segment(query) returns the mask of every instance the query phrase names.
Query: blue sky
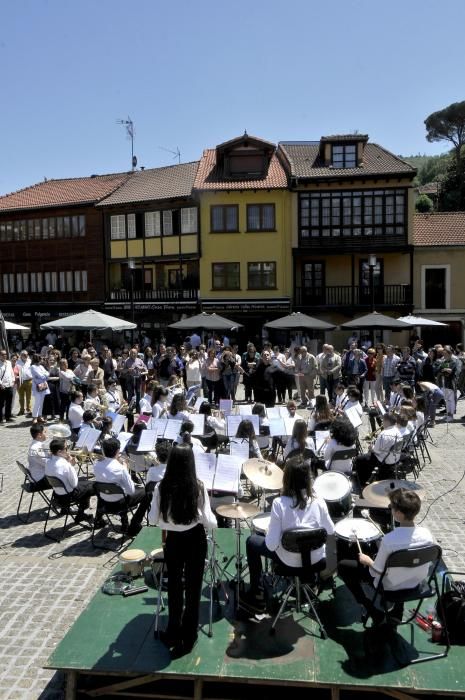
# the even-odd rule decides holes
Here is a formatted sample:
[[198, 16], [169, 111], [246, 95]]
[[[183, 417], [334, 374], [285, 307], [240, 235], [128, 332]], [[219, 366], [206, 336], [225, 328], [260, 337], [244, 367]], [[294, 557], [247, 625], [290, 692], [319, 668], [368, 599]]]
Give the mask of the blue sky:
[[465, 10], [464, 0], [392, 0], [388, 3], [375, 0], [237, 0], [230, 2], [207, 0], [127, 0], [0, 0], [0, 194], [49, 178], [72, 177], [130, 169], [130, 143], [117, 120], [130, 115], [135, 124], [135, 151], [141, 166], [154, 167], [174, 163], [172, 154], [159, 148], [180, 149], [182, 162], [198, 159], [203, 149], [234, 137], [245, 131], [269, 140], [317, 140], [321, 135], [358, 130], [397, 154], [443, 153], [443, 144], [427, 144], [423, 121], [432, 112], [465, 97], [463, 33]]

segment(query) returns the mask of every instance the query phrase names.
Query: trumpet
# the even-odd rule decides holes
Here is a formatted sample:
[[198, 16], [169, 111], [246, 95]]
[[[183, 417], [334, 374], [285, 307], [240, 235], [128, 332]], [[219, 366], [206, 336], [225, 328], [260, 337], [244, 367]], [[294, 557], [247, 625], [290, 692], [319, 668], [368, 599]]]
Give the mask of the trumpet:
[[383, 427], [379, 426], [376, 430], [368, 434], [364, 437], [364, 441], [370, 442], [374, 441], [383, 429]]

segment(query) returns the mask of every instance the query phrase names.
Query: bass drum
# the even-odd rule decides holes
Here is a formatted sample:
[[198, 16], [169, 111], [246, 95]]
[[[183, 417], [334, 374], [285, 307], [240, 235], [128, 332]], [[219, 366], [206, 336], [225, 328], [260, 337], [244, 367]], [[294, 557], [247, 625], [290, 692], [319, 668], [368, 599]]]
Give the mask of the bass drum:
[[345, 559], [352, 559], [357, 560], [359, 551], [356, 540], [357, 537], [363, 553], [367, 554], [373, 558], [376, 556], [383, 534], [374, 524], [362, 518], [345, 518], [337, 523], [335, 527], [336, 549], [338, 562]]
[[324, 499], [326, 502], [330, 516], [334, 520], [345, 518], [350, 512], [352, 508], [352, 499], [351, 495], [352, 487], [350, 480], [344, 474], [330, 471], [322, 474], [315, 479], [313, 485], [313, 491], [316, 497]]

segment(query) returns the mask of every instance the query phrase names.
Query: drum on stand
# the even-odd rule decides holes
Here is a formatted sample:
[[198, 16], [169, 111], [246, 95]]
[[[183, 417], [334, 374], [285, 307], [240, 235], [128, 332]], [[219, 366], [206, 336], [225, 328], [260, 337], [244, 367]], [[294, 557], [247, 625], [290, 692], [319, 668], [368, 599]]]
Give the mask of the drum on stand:
[[358, 559], [359, 552], [356, 539], [358, 539], [363, 553], [367, 554], [373, 558], [376, 556], [383, 533], [371, 522], [362, 518], [346, 518], [339, 521], [335, 526], [336, 550], [338, 562], [345, 559]]
[[330, 516], [333, 520], [344, 518], [349, 514], [352, 508], [352, 499], [351, 495], [352, 487], [350, 480], [342, 473], [330, 471], [322, 474], [315, 479], [313, 483], [313, 491], [316, 497], [321, 498], [326, 502]]
[[252, 528], [255, 533], [260, 534], [266, 535], [269, 528], [271, 517], [271, 513], [261, 513], [252, 519]]
[[146, 561], [146, 551], [139, 549], [129, 549], [119, 554], [118, 559], [121, 564], [123, 572], [135, 578], [143, 575]]

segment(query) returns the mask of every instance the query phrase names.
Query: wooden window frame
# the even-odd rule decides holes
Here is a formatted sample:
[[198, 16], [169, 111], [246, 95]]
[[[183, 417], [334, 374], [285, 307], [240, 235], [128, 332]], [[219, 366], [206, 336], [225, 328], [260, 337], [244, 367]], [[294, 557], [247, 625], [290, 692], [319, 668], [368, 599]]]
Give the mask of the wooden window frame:
[[[212, 285], [211, 287], [212, 291], [241, 291], [240, 270], [240, 262], [229, 262], [215, 262], [211, 263], [212, 277]], [[232, 266], [233, 265], [237, 266], [238, 278], [238, 286], [215, 286], [215, 269], [214, 269], [216, 265]], [[227, 279], [224, 280], [226, 283]], [[224, 276], [227, 278], [227, 275]]]
[[[277, 290], [277, 265], [276, 261], [253, 261], [247, 263], [247, 289], [252, 291], [259, 290]], [[261, 266], [266, 265], [274, 265], [274, 286], [264, 286], [263, 283], [259, 286], [251, 286], [250, 281], [250, 269], [252, 265], [257, 265]], [[261, 271], [260, 276], [263, 281], [264, 271]]]
[[[246, 233], [276, 232], [276, 208], [275, 203], [251, 203], [247, 204], [246, 211]], [[259, 228], [251, 228], [249, 222], [249, 212], [251, 207], [259, 207], [259, 215], [260, 223]], [[272, 207], [273, 215], [273, 226], [270, 228], [263, 226], [264, 214], [263, 216], [264, 207]]]
[[[229, 233], [233, 234], [235, 233], [239, 233], [239, 205], [235, 204], [228, 205], [210, 205], [210, 233]], [[227, 209], [233, 209], [233, 207], [236, 211], [236, 229], [228, 229], [224, 228], [226, 221], [226, 215], [225, 213]], [[213, 229], [213, 213], [214, 209], [221, 209], [223, 214], [222, 219], [223, 228], [217, 229]]]

